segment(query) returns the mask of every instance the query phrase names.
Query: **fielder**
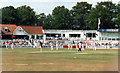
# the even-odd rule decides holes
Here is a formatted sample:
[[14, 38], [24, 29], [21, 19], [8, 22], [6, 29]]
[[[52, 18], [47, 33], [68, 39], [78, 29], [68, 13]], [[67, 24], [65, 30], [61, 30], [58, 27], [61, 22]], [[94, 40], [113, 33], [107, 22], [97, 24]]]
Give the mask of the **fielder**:
[[42, 54], [42, 52], [43, 42], [41, 40], [40, 42], [40, 48]]
[[8, 43], [6, 42], [5, 41], [6, 49], [8, 49]]
[[82, 50], [84, 50], [84, 44], [82, 44]]
[[54, 43], [50, 42], [51, 50], [53, 50], [53, 44]]
[[78, 50], [78, 46], [77, 41], [75, 45], [76, 45], [76, 50]]
[[77, 51], [81, 51], [81, 45], [82, 45], [80, 41], [79, 44], [79, 50]]
[[71, 46], [69, 41], [68, 43], [68, 50], [69, 50]]
[[13, 41], [11, 45], [12, 51], [14, 49], [13, 46], [14, 46]]
[[57, 40], [56, 42], [56, 49], [57, 51], [59, 46]]

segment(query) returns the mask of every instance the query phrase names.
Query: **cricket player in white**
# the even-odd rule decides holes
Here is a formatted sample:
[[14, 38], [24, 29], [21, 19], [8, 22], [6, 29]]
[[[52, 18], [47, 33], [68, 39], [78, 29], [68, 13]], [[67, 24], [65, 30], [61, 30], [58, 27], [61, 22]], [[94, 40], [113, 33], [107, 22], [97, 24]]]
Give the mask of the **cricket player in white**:
[[53, 50], [53, 46], [52, 42], [50, 42], [51, 50]]
[[94, 50], [96, 50], [96, 43], [94, 43]]
[[34, 40], [34, 48], [37, 48], [37, 40]]
[[6, 47], [6, 49], [8, 49], [8, 45], [6, 41], [5, 43]]
[[59, 44], [58, 46], [58, 41], [56, 41], [56, 50], [58, 50]]
[[79, 43], [79, 48], [81, 48], [81, 43]]
[[11, 47], [13, 51], [13, 48], [14, 50], [13, 45], [14, 45], [12, 41]]
[[70, 42], [68, 42], [68, 49], [69, 51], [71, 44], [70, 46]]
[[84, 42], [82, 45], [82, 50], [84, 50]]
[[70, 43], [70, 48], [72, 51], [72, 43]]
[[88, 48], [88, 44], [86, 42], [86, 48]]
[[76, 45], [76, 50], [78, 50], [78, 46], [77, 41], [75, 45]]

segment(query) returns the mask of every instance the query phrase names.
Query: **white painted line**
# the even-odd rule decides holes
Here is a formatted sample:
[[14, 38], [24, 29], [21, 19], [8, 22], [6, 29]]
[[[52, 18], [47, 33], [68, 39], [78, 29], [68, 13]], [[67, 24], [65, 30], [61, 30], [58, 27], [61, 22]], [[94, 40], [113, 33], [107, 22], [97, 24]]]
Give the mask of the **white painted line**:
[[55, 64], [53, 63], [48, 63], [51, 64]]
[[14, 64], [17, 65], [29, 65], [27, 64]]
[[49, 64], [53, 65], [55, 63], [38, 63], [41, 64]]
[[89, 54], [87, 53], [74, 53], [77, 54]]

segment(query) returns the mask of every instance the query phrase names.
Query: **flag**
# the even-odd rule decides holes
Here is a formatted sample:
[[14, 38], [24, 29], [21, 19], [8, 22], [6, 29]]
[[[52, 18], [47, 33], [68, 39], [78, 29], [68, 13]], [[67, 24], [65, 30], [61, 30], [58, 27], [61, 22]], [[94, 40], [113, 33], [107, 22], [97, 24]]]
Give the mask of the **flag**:
[[100, 19], [99, 17], [98, 20], [98, 30], [100, 27], [100, 23], [101, 25]]

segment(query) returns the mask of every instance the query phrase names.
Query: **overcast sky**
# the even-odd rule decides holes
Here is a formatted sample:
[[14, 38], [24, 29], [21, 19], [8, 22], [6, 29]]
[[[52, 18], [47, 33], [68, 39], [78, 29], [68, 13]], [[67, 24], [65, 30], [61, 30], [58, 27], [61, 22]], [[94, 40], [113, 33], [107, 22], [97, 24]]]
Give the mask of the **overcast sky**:
[[[97, 2], [105, 1], [109, 1], [107, 0], [0, 0], [0, 8], [7, 6], [11, 6], [10, 5], [15, 7], [15, 8], [23, 5], [27, 5], [34, 9], [34, 10], [37, 14], [42, 13], [49, 14], [50, 13], [51, 14], [53, 9], [57, 6], [62, 6], [63, 4], [66, 8], [71, 9], [73, 5], [74, 6], [75, 6], [77, 2], [86, 1], [91, 4], [93, 4], [93, 6], [97, 4]], [[112, 2], [117, 4], [119, 1], [120, 0], [112, 0], [113, 1]], [[110, 0], [108, 0], [110, 1], [112, 1]]]

